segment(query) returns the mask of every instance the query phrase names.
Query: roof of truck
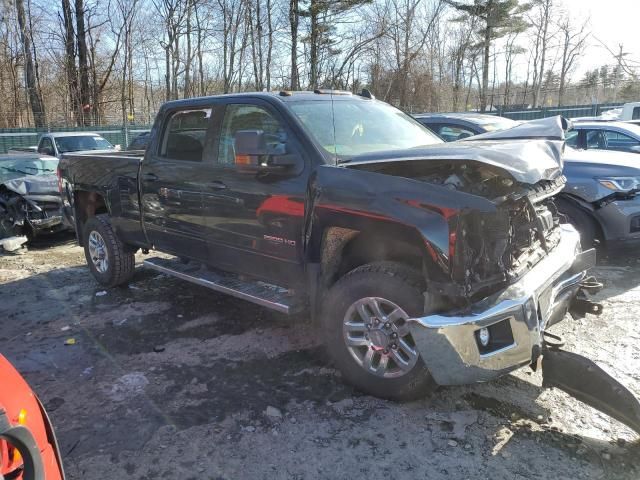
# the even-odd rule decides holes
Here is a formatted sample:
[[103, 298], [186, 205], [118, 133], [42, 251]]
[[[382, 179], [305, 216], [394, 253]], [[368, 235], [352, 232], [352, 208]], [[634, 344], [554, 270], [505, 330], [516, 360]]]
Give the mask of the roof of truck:
[[208, 100], [213, 100], [223, 98], [252, 98], [273, 99], [275, 98], [284, 102], [303, 100], [332, 100], [337, 101], [352, 100], [370, 101], [370, 98], [359, 94], [354, 94], [350, 92], [337, 90], [320, 89], [313, 91], [291, 91], [287, 90], [268, 92], [250, 92], [223, 94], [204, 97], [197, 97], [170, 101], [163, 104], [164, 108], [206, 104]]

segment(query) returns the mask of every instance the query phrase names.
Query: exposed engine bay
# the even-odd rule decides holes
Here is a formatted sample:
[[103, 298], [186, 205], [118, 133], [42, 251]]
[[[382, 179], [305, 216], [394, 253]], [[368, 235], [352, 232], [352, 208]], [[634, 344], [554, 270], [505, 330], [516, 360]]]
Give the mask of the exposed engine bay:
[[0, 185], [0, 238], [24, 235], [32, 237], [42, 233], [52, 233], [65, 229], [61, 213], [61, 200], [57, 190], [57, 180], [55, 175], [38, 175], [12, 179]]
[[547, 254], [558, 243], [560, 218], [552, 197], [561, 191], [566, 180], [561, 174], [552, 180], [543, 179], [532, 185], [516, 181], [505, 171], [498, 167], [475, 161], [441, 161], [431, 160], [372, 165], [370, 169], [377, 172], [419, 180], [454, 190], [486, 198], [496, 205], [498, 213], [462, 212], [449, 220], [450, 236], [449, 269], [460, 290], [448, 293], [455, 297], [463, 296], [469, 299], [487, 295], [516, 280]]

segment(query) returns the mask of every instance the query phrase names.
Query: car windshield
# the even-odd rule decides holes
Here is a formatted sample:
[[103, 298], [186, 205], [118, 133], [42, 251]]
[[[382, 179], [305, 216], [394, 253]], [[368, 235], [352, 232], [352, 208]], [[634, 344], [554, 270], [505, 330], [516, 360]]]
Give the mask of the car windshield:
[[58, 160], [54, 158], [42, 158], [27, 156], [25, 158], [11, 157], [0, 158], [0, 182], [3, 183], [10, 180], [30, 175], [47, 174], [55, 172], [58, 164]]
[[78, 135], [76, 136], [68, 136], [56, 137], [55, 140], [57, 148], [60, 153], [94, 150], [109, 150], [115, 147], [103, 137], [91, 135]]
[[410, 117], [399, 110], [384, 103], [375, 101], [345, 100], [338, 100], [331, 102], [324, 100], [311, 100], [307, 101], [294, 101], [289, 104], [291, 109], [301, 121], [307, 131], [324, 151], [326, 157], [331, 160], [346, 161], [351, 157], [384, 151], [414, 148], [427, 145], [443, 143], [441, 139]]

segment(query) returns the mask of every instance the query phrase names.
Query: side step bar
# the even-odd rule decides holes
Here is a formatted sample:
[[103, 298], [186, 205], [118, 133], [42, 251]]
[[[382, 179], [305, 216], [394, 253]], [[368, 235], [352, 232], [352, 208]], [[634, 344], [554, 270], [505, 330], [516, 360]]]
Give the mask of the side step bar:
[[144, 260], [143, 265], [156, 271], [230, 295], [286, 314], [298, 312], [302, 308], [289, 293], [287, 289], [262, 282], [245, 280], [234, 274], [207, 268], [199, 264], [184, 263], [178, 258], [169, 258], [154, 257]]

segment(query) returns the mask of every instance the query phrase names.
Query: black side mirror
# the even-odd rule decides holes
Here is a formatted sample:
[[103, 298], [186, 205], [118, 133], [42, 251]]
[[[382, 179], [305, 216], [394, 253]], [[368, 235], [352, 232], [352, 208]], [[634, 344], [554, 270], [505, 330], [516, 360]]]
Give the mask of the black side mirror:
[[238, 168], [244, 171], [251, 172], [264, 172], [286, 174], [295, 174], [299, 173], [304, 165], [302, 159], [298, 156], [294, 154], [287, 154], [286, 144], [283, 138], [279, 138], [277, 142], [267, 143], [267, 135], [261, 130], [238, 130], [234, 136], [235, 158], [235, 163]]

